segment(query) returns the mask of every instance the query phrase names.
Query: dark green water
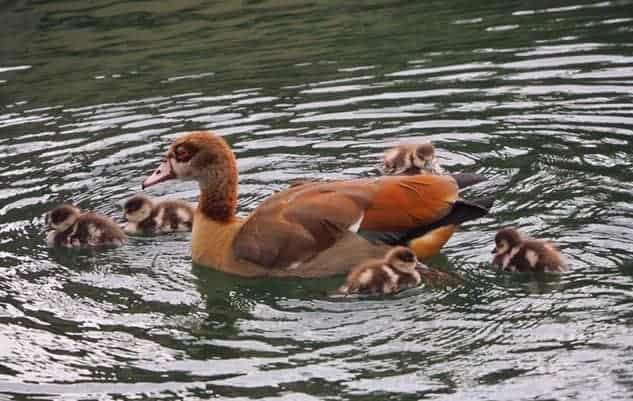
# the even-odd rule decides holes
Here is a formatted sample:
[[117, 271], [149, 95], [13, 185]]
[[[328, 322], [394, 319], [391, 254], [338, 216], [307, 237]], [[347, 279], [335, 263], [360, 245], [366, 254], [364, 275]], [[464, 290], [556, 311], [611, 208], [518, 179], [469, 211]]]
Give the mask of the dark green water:
[[[633, 1], [411, 1], [333, 2], [255, 1], [229, 2], [167, 1], [15, 1], [0, 2], [0, 398], [85, 400], [157, 399], [406, 400], [629, 400], [633, 391], [633, 169]], [[237, 152], [240, 170], [240, 212], [244, 214], [295, 178], [342, 178], [372, 175], [382, 151], [398, 141], [434, 140], [442, 162], [450, 171], [477, 171], [491, 178], [464, 196], [499, 194], [492, 216], [467, 224], [432, 263], [465, 272], [467, 284], [458, 290], [419, 289], [383, 299], [341, 299], [328, 296], [340, 281], [249, 281], [191, 267], [187, 235], [137, 239], [117, 250], [72, 252], [47, 249], [41, 234], [44, 212], [62, 200], [119, 217], [119, 203], [139, 190], [142, 179], [155, 166], [171, 139], [191, 129], [211, 129], [225, 136]], [[557, 279], [493, 274], [485, 269], [496, 230], [512, 223], [531, 235], [557, 240], [570, 262], [573, 271]], [[191, 182], [153, 188], [152, 193], [195, 200], [198, 190]]]

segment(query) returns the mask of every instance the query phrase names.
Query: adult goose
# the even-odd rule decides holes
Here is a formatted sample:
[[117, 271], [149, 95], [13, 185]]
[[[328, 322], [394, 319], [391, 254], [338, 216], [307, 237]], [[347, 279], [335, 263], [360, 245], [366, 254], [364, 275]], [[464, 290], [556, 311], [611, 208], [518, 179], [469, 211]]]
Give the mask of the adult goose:
[[164, 162], [142, 183], [145, 188], [176, 178], [197, 180], [201, 191], [199, 205], [195, 213], [192, 234], [192, 258], [195, 263], [230, 273], [250, 277], [272, 276], [319, 277], [343, 274], [369, 258], [383, 258], [390, 245], [402, 244], [409, 245], [419, 257], [424, 258], [436, 253], [450, 237], [456, 225], [487, 213], [491, 201], [485, 200], [482, 205], [459, 200], [458, 183], [454, 177], [430, 175], [384, 177], [331, 182], [314, 182], [295, 186], [270, 196], [246, 218], [237, 218], [238, 171], [234, 154], [224, 139], [210, 132], [195, 132], [178, 137], [168, 149]]

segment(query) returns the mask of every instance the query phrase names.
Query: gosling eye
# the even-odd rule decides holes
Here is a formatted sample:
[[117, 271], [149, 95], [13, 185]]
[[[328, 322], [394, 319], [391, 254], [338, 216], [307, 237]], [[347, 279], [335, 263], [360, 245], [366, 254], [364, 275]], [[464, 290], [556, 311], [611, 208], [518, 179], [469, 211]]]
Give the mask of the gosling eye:
[[415, 260], [415, 256], [411, 253], [409, 252], [405, 252], [401, 255], [401, 259], [406, 262], [412, 262]]

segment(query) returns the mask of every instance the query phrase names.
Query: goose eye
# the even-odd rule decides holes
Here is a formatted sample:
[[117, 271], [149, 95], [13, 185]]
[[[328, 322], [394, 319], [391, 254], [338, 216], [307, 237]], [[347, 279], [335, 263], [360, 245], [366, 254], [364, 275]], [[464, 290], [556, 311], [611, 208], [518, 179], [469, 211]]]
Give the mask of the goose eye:
[[197, 149], [191, 146], [187, 146], [186, 144], [181, 144], [174, 149], [173, 156], [178, 162], [187, 162], [193, 157], [196, 152]]

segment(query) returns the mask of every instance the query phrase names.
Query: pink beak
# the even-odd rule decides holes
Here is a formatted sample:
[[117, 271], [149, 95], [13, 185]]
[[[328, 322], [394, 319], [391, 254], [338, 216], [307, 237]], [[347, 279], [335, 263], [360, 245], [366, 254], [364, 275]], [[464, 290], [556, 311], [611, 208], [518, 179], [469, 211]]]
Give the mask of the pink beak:
[[148, 177], [145, 180], [142, 184], [142, 189], [145, 189], [149, 187], [170, 179], [177, 178], [170, 163], [169, 158], [161, 163], [157, 169]]

